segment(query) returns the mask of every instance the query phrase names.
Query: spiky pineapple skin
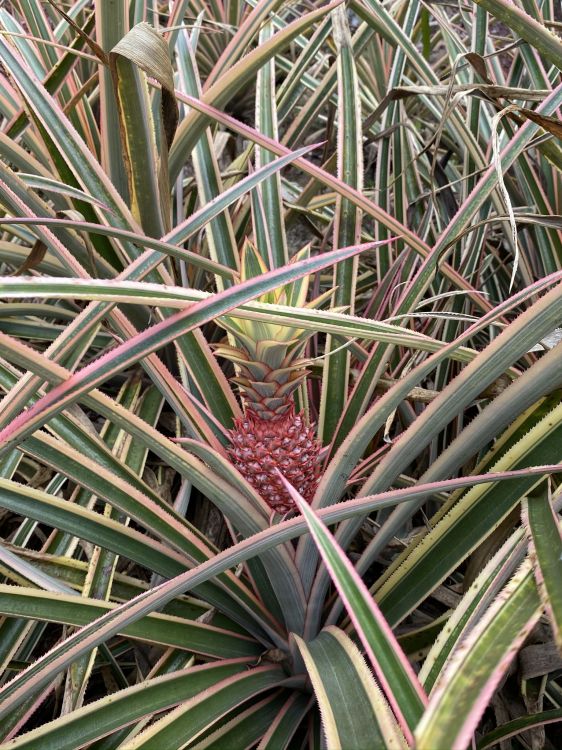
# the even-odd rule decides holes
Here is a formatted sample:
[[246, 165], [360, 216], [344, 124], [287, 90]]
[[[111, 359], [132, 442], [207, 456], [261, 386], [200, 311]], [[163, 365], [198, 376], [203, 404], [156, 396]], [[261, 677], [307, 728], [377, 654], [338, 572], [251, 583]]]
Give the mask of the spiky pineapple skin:
[[285, 414], [275, 419], [264, 419], [249, 408], [244, 416], [235, 420], [234, 427], [230, 432], [232, 445], [228, 450], [232, 462], [240, 472], [274, 511], [282, 515], [298, 510], [282, 483], [275, 469], [279, 470], [284, 476], [306, 500], [310, 503], [318, 484], [320, 469], [319, 462], [320, 444], [315, 437], [314, 426], [306, 424], [303, 414], [296, 414], [292, 405]]

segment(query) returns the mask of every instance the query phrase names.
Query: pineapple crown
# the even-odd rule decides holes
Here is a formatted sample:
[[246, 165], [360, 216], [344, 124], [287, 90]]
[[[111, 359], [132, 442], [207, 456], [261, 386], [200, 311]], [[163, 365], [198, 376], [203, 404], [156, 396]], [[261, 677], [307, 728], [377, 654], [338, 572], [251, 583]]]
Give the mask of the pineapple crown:
[[[237, 318], [234, 313], [219, 318], [218, 323], [232, 335], [237, 347], [253, 357], [259, 352], [259, 359], [265, 361], [273, 367], [279, 367], [288, 353], [295, 354], [312, 334], [310, 330], [269, 322], [248, 320]], [[331, 293], [324, 294], [307, 304], [306, 299], [308, 294], [310, 277], [306, 276], [293, 282], [281, 286], [258, 297], [257, 302], [274, 305], [284, 305], [292, 307], [318, 307]], [[268, 269], [254, 245], [247, 240], [242, 252], [241, 263], [241, 282], [267, 273]], [[306, 259], [310, 256], [310, 244], [303, 248], [291, 259], [291, 263]], [[233, 347], [221, 346], [217, 350], [217, 354], [231, 359], [230, 354]]]
[[[285, 413], [289, 406], [289, 399], [292, 393], [305, 377], [307, 360], [299, 358], [307, 339], [312, 335], [311, 331], [292, 326], [280, 325], [274, 322], [241, 319], [233, 313], [222, 317], [218, 322], [229, 334], [234, 345], [222, 344], [215, 348], [215, 353], [233, 362], [238, 370], [240, 376], [235, 379], [245, 396], [248, 405], [256, 412]], [[330, 296], [331, 291], [309, 303], [306, 302], [309, 286], [309, 277], [305, 277], [259, 296], [257, 301], [265, 304], [295, 307], [316, 307]], [[268, 269], [254, 245], [248, 241], [243, 248], [241, 262], [241, 280], [245, 281], [267, 273]], [[310, 253], [310, 246], [306, 246], [295, 255], [291, 262], [296, 262], [308, 258]]]

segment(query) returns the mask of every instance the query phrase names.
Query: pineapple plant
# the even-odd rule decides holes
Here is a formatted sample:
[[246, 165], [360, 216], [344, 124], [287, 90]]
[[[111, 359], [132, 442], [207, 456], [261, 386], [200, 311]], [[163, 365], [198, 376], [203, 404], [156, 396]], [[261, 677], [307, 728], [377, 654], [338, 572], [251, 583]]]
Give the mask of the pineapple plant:
[[[228, 452], [233, 464], [275, 512], [284, 515], [297, 509], [276, 470], [280, 471], [308, 502], [312, 499], [319, 479], [319, 457], [321, 446], [315, 435], [315, 425], [309, 424], [303, 411], [296, 412], [294, 394], [307, 375], [307, 360], [301, 357], [310, 331], [260, 321], [242, 320], [231, 315], [219, 320], [222, 327], [227, 330], [234, 345], [222, 344], [216, 348], [216, 354], [232, 362], [238, 372], [232, 380], [238, 387], [243, 401], [244, 415], [236, 419], [230, 433], [231, 443]], [[257, 301], [266, 303], [305, 306], [308, 289], [308, 277], [261, 296]], [[243, 282], [268, 270], [252, 242], [247, 241], [242, 252], [241, 275]], [[305, 247], [293, 259], [302, 260], [308, 256], [309, 248]], [[317, 306], [324, 297], [312, 301], [308, 306]]]

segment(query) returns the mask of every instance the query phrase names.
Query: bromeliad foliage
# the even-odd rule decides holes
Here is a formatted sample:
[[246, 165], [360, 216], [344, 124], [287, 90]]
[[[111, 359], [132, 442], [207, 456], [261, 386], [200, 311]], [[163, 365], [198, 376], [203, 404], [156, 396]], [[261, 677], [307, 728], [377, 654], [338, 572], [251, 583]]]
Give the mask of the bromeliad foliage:
[[473, 0], [461, 7], [366, 0], [349, 2], [81, 0], [71, 3], [13, 0], [0, 7], [0, 289], [0, 575], [0, 740], [2, 747], [54, 749], [304, 748], [489, 748], [514, 738], [512, 748], [560, 746], [560, 535], [562, 434], [562, 239], [561, 50], [556, 3]]

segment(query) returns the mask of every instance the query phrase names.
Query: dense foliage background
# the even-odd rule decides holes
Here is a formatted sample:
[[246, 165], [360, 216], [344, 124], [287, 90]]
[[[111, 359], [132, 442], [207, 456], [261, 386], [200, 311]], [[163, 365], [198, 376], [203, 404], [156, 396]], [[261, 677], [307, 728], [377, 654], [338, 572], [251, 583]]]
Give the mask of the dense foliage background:
[[[251, 0], [76, 0], [16, 0], [0, 4], [0, 465], [0, 740], [6, 748], [178, 749], [383, 748], [558, 748], [562, 742], [562, 586], [561, 581], [562, 311], [562, 19], [559, 0], [468, 0], [459, 3]], [[301, 416], [320, 466], [301, 494], [280, 475], [300, 464], [268, 410], [259, 425], [241, 419], [255, 384], [241, 368], [249, 359], [270, 385], [294, 378], [294, 392], [280, 398]], [[255, 441], [258, 430], [277, 429], [280, 450], [271, 470], [294, 510], [284, 516], [246, 472], [243, 458], [233, 466], [232, 435]], [[273, 396], [261, 382], [260, 396], [271, 406]]]

